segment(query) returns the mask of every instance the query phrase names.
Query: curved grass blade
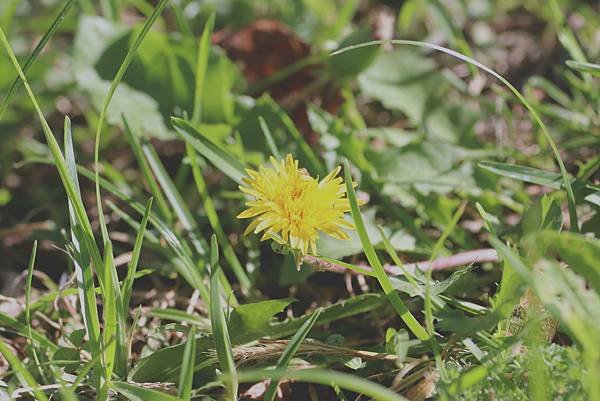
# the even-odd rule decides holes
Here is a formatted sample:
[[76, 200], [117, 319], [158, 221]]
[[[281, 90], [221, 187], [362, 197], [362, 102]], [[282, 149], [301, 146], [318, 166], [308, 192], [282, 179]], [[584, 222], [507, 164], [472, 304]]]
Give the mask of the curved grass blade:
[[91, 253], [92, 260], [97, 269], [101, 269], [102, 264], [100, 254], [95, 242], [92, 228], [75, 182], [72, 178], [59, 145], [54, 136], [31, 88], [2, 29], [0, 27], [0, 40], [5, 48], [13, 65], [17, 71], [35, 109], [41, 123], [43, 132], [49, 148], [52, 155], [53, 163], [56, 167], [70, 202], [72, 203], [77, 222], [83, 227], [83, 238]]
[[196, 333], [196, 329], [194, 325], [189, 328], [188, 337], [184, 351], [182, 365], [179, 382], [178, 397], [179, 400], [188, 401], [190, 400], [193, 381], [193, 377], [195, 364], [196, 344], [195, 333]]
[[349, 164], [347, 160], [344, 161], [344, 177], [346, 185], [346, 190], [351, 209], [351, 213], [364, 251], [371, 266], [378, 279], [379, 283], [395, 310], [411, 331], [418, 339], [424, 342], [431, 343], [435, 341], [419, 323], [405, 305], [395, 290], [380, 261], [370, 240], [361, 215], [353, 185]]
[[[54, 20], [49, 28], [42, 37], [25, 63], [22, 68], [23, 73], [26, 74], [29, 70], [39, 55], [56, 31], [68, 12], [69, 12], [76, 0], [66, 0], [63, 7]], [[4, 113], [20, 86], [22, 82], [21, 78], [18, 76], [8, 90], [0, 107], [0, 121]]]
[[320, 384], [328, 386], [335, 385], [354, 392], [365, 395], [379, 401], [407, 401], [405, 398], [387, 388], [373, 382], [354, 375], [329, 370], [319, 369], [305, 369], [293, 371], [252, 369], [238, 372], [237, 376], [240, 382], [254, 382], [266, 379], [276, 380], [287, 379], [310, 383]]
[[160, 0], [151, 16], [147, 20], [131, 47], [128, 51], [113, 80], [107, 94], [104, 99], [100, 113], [95, 137], [94, 156], [95, 185], [98, 214], [103, 241], [105, 243], [109, 241], [108, 232], [106, 225], [100, 193], [99, 172], [99, 156], [100, 138], [108, 107], [117, 88], [141, 44], [143, 40], [156, 20], [160, 15], [167, 4], [168, 0]]
[[556, 160], [559, 166], [564, 185], [566, 189], [568, 204], [569, 214], [571, 222], [571, 230], [577, 232], [579, 231], [578, 219], [574, 194], [568, 174], [555, 142], [533, 105], [505, 78], [495, 71], [472, 58], [450, 49], [430, 43], [418, 41], [397, 39], [391, 40], [380, 40], [372, 41], [356, 45], [352, 45], [335, 51], [329, 55], [334, 56], [345, 52], [364, 47], [373, 46], [384, 44], [401, 45], [421, 47], [437, 51], [444, 53], [475, 66], [491, 75], [497, 79], [510, 90], [527, 109], [536, 123], [540, 128], [550, 146]]
[[[297, 351], [305, 338], [308, 334], [316, 322], [322, 312], [322, 309], [317, 309], [303, 325], [297, 333], [293, 336], [285, 350], [278, 360], [276, 368], [280, 370], [285, 370], [289, 364], [294, 355]], [[271, 380], [263, 399], [265, 401], [273, 401], [275, 397], [277, 388], [280, 380]]]
[[225, 381], [229, 395], [229, 399], [236, 400], [238, 391], [238, 382], [236, 376], [236, 369], [233, 357], [233, 352], [226, 322], [224, 309], [222, 308], [219, 280], [218, 247], [216, 235], [211, 236], [211, 250], [210, 263], [211, 267], [210, 292], [210, 315], [214, 340], [219, 364], [224, 373], [228, 375]]

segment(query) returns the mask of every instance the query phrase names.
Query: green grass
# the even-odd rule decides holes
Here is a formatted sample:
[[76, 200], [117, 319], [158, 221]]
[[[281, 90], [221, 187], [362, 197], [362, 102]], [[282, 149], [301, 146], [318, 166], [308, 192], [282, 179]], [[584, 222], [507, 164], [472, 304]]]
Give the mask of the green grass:
[[[575, 0], [517, 7], [488, 1], [478, 15], [466, 5], [411, 1], [390, 5], [388, 12], [399, 20], [389, 26], [397, 39], [374, 40], [372, 20], [380, 24], [385, 12], [367, 2], [226, 1], [219, 3], [128, 0], [38, 2], [27, 0], [0, 5], [0, 94], [0, 251], [11, 272], [23, 273], [0, 294], [0, 399], [131, 400], [235, 400], [257, 391], [263, 399], [353, 400], [359, 397], [380, 400], [600, 400], [600, 284], [599, 91], [596, 32], [600, 21], [592, 6]], [[248, 221], [235, 218], [251, 199], [238, 189], [248, 172], [291, 153], [308, 174], [321, 179], [340, 164], [350, 210], [345, 217], [356, 225], [345, 242], [320, 234], [317, 251], [297, 270], [298, 252], [252, 234], [242, 235]], [[534, 42], [544, 58], [513, 65], [514, 49], [504, 44], [507, 33], [522, 47]], [[496, 22], [516, 15], [545, 31], [512, 30]], [[247, 23], [269, 17], [273, 21], [243, 37], [233, 34]], [[499, 258], [485, 261], [492, 247]], [[486, 42], [482, 32], [495, 35]]]

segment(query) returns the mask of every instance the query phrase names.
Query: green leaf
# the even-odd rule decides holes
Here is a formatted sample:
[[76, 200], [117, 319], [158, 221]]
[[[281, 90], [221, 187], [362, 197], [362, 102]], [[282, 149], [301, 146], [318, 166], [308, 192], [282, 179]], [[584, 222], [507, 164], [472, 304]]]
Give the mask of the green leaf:
[[587, 237], [583, 235], [566, 232], [546, 231], [533, 234], [525, 240], [527, 245], [534, 250], [540, 255], [547, 257], [550, 255], [556, 255], [570, 267], [574, 271], [589, 281], [590, 285], [600, 294], [600, 265], [598, 262], [600, 259], [600, 240]]
[[[343, 77], [354, 77], [370, 66], [375, 59], [379, 51], [379, 47], [369, 47], [367, 48], [362, 48], [347, 52], [331, 57], [329, 66], [334, 77], [338, 78]], [[345, 37], [339, 44], [338, 49], [367, 41], [373, 37], [373, 30], [371, 26], [364, 26], [354, 31]]]
[[234, 309], [229, 320], [230, 333], [234, 339], [247, 336], [251, 334], [261, 335], [268, 335], [268, 329], [274, 315], [284, 310], [294, 299], [288, 298], [286, 299], [278, 299], [261, 301], [253, 303], [241, 305]]

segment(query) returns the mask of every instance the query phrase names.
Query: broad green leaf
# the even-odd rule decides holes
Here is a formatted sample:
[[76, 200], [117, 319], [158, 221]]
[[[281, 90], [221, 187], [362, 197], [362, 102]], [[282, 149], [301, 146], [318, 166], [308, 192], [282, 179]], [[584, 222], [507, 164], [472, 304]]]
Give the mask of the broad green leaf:
[[600, 294], [600, 265], [598, 262], [600, 259], [600, 240], [587, 237], [583, 235], [566, 232], [546, 231], [534, 234], [525, 240], [529, 247], [535, 250], [538, 254], [546, 257], [550, 255], [556, 255], [569, 266], [569, 268], [586, 279], [596, 291]]

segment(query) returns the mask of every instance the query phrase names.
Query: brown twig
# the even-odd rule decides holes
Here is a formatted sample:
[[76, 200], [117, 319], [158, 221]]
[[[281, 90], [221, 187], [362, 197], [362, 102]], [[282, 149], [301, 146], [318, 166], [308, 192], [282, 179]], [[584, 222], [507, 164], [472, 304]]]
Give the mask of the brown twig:
[[[438, 271], [465, 265], [469, 265], [475, 263], [498, 262], [499, 258], [494, 248], [485, 248], [476, 250], [463, 252], [448, 256], [438, 258], [432, 261], [424, 261], [404, 264], [408, 271], [418, 268], [423, 271], [431, 270]], [[326, 261], [314, 256], [308, 255], [303, 258], [306, 263], [320, 267], [332, 272], [338, 273], [342, 273], [361, 274], [348, 269], [344, 266]], [[397, 265], [384, 264], [384, 268], [388, 274], [395, 275], [402, 275], [402, 269]], [[372, 270], [365, 262], [358, 265], [365, 270]]]

